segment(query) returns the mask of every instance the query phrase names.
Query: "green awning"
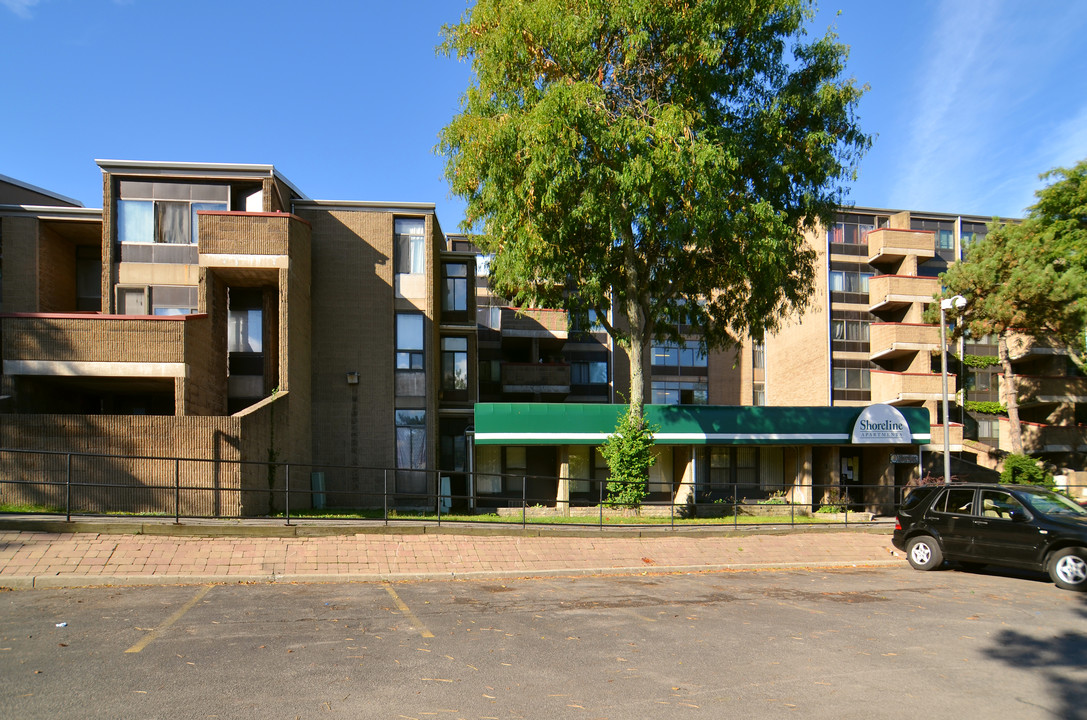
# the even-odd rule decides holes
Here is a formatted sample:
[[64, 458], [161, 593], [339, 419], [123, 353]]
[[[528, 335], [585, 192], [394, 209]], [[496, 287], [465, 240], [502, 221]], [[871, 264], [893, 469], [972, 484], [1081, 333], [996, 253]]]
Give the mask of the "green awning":
[[[866, 407], [805, 407], [646, 405], [646, 417], [654, 431], [654, 442], [665, 445], [850, 445], [855, 424]], [[520, 403], [475, 404], [475, 441], [477, 445], [599, 445], [612, 433], [627, 405]], [[913, 444], [928, 444], [931, 438], [929, 411], [922, 407], [896, 407], [908, 424]]]

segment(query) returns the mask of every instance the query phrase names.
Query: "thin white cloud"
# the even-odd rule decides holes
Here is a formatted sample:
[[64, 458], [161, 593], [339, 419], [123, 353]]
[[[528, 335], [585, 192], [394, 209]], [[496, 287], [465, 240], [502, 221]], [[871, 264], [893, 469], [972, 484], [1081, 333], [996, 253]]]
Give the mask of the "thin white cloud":
[[31, 18], [30, 8], [37, 4], [41, 0], [0, 0], [1, 3], [15, 14], [20, 17], [27, 19]]
[[954, 200], [958, 169], [971, 164], [971, 158], [983, 152], [989, 141], [990, 126], [982, 119], [993, 115], [996, 94], [991, 90], [1004, 84], [1002, 75], [1005, 71], [990, 52], [992, 38], [996, 33], [999, 4], [986, 0], [965, 0], [941, 4], [921, 54], [927, 59], [918, 69], [916, 87], [904, 88], [912, 97], [904, 106], [913, 116], [902, 158], [901, 174], [893, 192], [899, 205], [921, 209], [954, 209], [945, 206]]

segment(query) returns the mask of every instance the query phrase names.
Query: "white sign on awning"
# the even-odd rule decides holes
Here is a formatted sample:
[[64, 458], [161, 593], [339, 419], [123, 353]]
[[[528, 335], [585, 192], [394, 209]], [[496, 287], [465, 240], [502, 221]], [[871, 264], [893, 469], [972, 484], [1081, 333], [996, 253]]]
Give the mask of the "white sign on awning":
[[853, 444], [911, 444], [913, 440], [909, 425], [900, 411], [894, 406], [883, 404], [875, 404], [867, 407], [861, 412], [854, 425], [851, 440]]

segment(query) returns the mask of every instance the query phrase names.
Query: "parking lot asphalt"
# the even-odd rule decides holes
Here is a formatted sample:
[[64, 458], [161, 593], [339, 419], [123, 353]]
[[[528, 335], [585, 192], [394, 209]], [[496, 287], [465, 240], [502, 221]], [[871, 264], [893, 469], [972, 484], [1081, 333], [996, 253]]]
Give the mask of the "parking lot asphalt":
[[0, 515], [0, 589], [121, 585], [268, 582], [354, 582], [391, 580], [756, 570], [773, 568], [902, 565], [906, 559], [891, 546], [891, 528], [887, 524], [822, 527], [757, 527], [738, 530], [690, 530], [500, 527], [468, 525], [365, 525], [310, 521], [287, 525], [282, 521], [197, 521], [88, 519], [66, 522], [64, 517]]

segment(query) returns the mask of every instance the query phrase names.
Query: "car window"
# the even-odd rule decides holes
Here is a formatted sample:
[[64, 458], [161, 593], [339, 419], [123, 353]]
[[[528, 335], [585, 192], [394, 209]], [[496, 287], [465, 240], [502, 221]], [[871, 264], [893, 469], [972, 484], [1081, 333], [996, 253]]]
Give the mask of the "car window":
[[944, 491], [943, 495], [933, 504], [933, 511], [962, 514], [970, 514], [972, 511], [972, 506], [974, 498], [974, 490], [967, 488], [951, 488]]
[[1017, 499], [1007, 492], [996, 490], [983, 490], [981, 494], [981, 503], [982, 515], [989, 518], [1010, 519], [1014, 511], [1020, 511], [1024, 510], [1023, 506]]
[[1022, 495], [1025, 501], [1034, 509], [1044, 514], [1051, 515], [1082, 516], [1087, 516], [1087, 509], [1083, 508], [1064, 496], [1051, 492], [1032, 493]]
[[918, 487], [911, 490], [906, 496], [901, 506], [903, 510], [911, 510], [915, 507], [921, 504], [923, 500], [930, 496], [930, 492], [933, 488], [922, 487]]

